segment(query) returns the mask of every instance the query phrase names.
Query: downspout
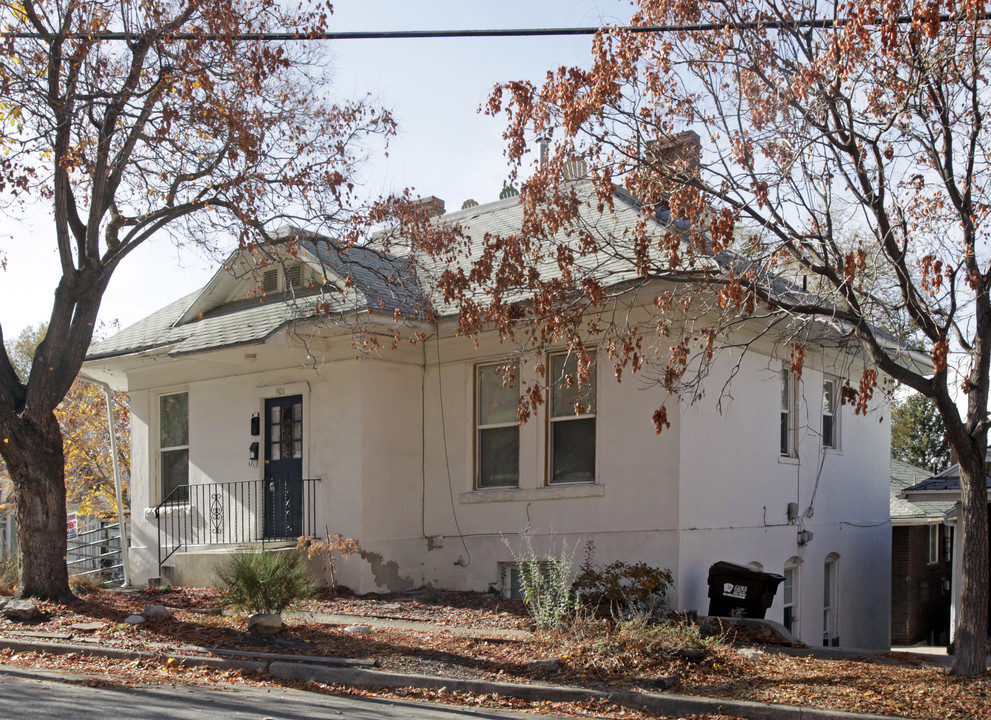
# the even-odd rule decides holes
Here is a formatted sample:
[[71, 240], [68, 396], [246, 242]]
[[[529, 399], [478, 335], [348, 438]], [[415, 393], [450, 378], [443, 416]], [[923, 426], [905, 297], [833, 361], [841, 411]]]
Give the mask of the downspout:
[[111, 389], [108, 383], [88, 377], [80, 372], [78, 378], [83, 381], [101, 388], [104, 394], [107, 411], [110, 446], [112, 460], [118, 521], [120, 536], [123, 574], [124, 578], [122, 588], [130, 585], [128, 540], [122, 493], [122, 486], [118, 460], [113, 405]]

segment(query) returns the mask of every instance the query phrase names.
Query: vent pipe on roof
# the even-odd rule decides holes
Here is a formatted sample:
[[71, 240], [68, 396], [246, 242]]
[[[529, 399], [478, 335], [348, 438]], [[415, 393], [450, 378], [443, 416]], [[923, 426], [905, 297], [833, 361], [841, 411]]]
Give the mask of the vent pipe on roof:
[[539, 163], [542, 167], [546, 163], [549, 146], [550, 138], [546, 136], [543, 136], [537, 139], [537, 143], [539, 151]]

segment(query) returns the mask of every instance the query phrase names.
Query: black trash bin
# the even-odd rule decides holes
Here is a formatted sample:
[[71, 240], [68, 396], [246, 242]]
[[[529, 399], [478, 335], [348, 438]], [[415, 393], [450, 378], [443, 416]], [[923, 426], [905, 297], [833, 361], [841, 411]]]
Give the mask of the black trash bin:
[[708, 615], [720, 617], [738, 616], [763, 619], [767, 609], [772, 603], [778, 586], [785, 578], [781, 575], [757, 571], [745, 566], [727, 562], [718, 562], [709, 567], [708, 584], [708, 596], [710, 600]]

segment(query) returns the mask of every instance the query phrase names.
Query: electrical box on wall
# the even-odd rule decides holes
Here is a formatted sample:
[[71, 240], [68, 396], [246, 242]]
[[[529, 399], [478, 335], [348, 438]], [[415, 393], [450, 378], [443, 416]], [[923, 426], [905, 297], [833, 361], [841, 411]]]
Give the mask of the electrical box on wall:
[[787, 518], [788, 522], [795, 522], [798, 518], [798, 502], [789, 502], [787, 505]]
[[259, 413], [255, 413], [251, 416], [250, 423], [250, 432], [251, 436], [256, 436], [260, 435], [260, 418]]

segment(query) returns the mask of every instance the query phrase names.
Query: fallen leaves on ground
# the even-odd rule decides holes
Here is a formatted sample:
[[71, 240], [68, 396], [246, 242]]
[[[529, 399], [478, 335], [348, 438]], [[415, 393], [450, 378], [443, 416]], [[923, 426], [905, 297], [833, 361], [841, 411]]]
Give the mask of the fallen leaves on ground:
[[[372, 628], [370, 633], [346, 632], [343, 626], [294, 621], [277, 638], [265, 639], [246, 634], [243, 618], [197, 613], [216, 605], [218, 597], [214, 590], [179, 589], [92, 593], [68, 607], [42, 603], [43, 619], [34, 625], [0, 624], [0, 636], [15, 637], [18, 632], [74, 634], [69, 642], [97, 644], [126, 649], [192, 653], [194, 646], [292, 654], [372, 659], [383, 669], [464, 679], [482, 679], [567, 685], [635, 692], [654, 692], [658, 678], [675, 678], [672, 692], [721, 698], [740, 699], [938, 720], [991, 719], [991, 673], [975, 679], [954, 678], [941, 668], [927, 667], [917, 659], [900, 654], [831, 660], [786, 655], [769, 648], [756, 659], [745, 659], [730, 641], [712, 646], [702, 659], [689, 659], [647, 647], [639, 637], [619, 631], [585, 638], [573, 633], [541, 633], [524, 640], [498, 636], [499, 631], [531, 629], [520, 603], [482, 594], [444, 593], [435, 603], [412, 597], [325, 597], [309, 602], [304, 609], [317, 613], [409, 620], [478, 631], [473, 637], [442, 629]], [[1, 662], [100, 675], [93, 681], [123, 686], [147, 683], [226, 683], [279, 684], [267, 678], [161, 659], [122, 661], [73, 653], [68, 655], [4, 652], [0, 656]], [[433, 690], [375, 691], [379, 697], [399, 697], [583, 717], [647, 718], [655, 716], [599, 703], [532, 703], [506, 698]], [[122, 622], [128, 615], [142, 612], [146, 604], [161, 604], [175, 610], [173, 618], [150, 618], [135, 627]], [[72, 633], [71, 624], [90, 621], [106, 623], [89, 633]], [[559, 671], [531, 666], [530, 660], [560, 658]], [[370, 691], [308, 684], [299, 687], [366, 695]]]

